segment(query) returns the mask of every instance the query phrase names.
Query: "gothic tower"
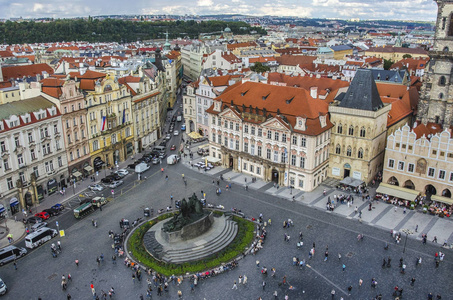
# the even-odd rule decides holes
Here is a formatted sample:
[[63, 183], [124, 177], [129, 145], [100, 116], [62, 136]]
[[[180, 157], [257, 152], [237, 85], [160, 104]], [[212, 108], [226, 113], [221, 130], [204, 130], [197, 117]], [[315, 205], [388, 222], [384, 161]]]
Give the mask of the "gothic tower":
[[424, 83], [421, 89], [420, 101], [419, 103], [417, 119], [423, 123], [433, 122], [443, 125], [444, 128], [453, 125], [453, 0], [434, 0], [438, 6], [438, 10], [433, 49], [429, 52], [430, 62], [425, 70]]

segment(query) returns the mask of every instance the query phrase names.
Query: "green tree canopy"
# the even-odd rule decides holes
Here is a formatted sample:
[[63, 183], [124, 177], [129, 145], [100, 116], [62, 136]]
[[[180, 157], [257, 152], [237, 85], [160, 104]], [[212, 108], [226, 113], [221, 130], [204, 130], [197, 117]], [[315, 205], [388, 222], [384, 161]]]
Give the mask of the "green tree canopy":
[[264, 65], [260, 62], [256, 62], [253, 66], [250, 67], [251, 70], [258, 73], [262, 73], [268, 71], [270, 71], [270, 67]]
[[391, 60], [384, 59], [384, 68], [385, 70], [389, 70], [391, 66], [393, 63], [393, 61]]

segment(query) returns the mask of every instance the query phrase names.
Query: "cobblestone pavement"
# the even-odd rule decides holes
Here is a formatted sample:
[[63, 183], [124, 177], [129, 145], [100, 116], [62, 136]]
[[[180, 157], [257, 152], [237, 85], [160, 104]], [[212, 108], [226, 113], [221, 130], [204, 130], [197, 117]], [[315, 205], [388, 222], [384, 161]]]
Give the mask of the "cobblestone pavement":
[[[190, 169], [187, 160], [177, 165], [165, 167], [165, 173], [160, 172], [160, 166], [153, 166], [147, 175], [147, 180], [131, 188], [129, 192], [115, 198], [101, 211], [97, 211], [87, 218], [76, 222], [69, 212], [59, 218], [60, 227], [65, 229], [66, 236], [61, 238], [63, 251], [57, 258], [52, 258], [48, 244], [36, 249], [18, 261], [18, 271], [10, 263], [0, 268], [0, 275], [7, 285], [9, 290], [4, 299], [64, 299], [69, 292], [73, 299], [91, 299], [91, 281], [98, 293], [113, 286], [116, 292], [114, 299], [139, 299], [140, 294], [146, 295], [146, 280], [133, 283], [132, 274], [119, 260], [117, 265], [111, 262], [112, 241], [108, 236], [108, 230], [119, 231], [118, 221], [122, 218], [133, 220], [143, 216], [143, 208], [152, 207], [156, 210], [170, 205], [170, 194], [176, 199], [206, 192], [208, 202], [225, 205], [226, 210], [235, 207], [242, 210], [247, 217], [256, 217], [261, 213], [272, 220], [263, 249], [254, 256], [250, 255], [239, 261], [238, 268], [199, 282], [194, 292], [190, 292], [190, 284], [187, 279], [179, 286], [171, 285], [169, 291], [161, 298], [176, 299], [178, 290], [182, 291], [184, 299], [273, 299], [273, 292], [277, 291], [278, 299], [283, 299], [286, 293], [290, 299], [330, 299], [332, 288], [336, 291], [336, 299], [370, 299], [380, 293], [387, 299], [393, 299], [392, 294], [396, 285], [404, 290], [403, 294], [405, 299], [426, 299], [428, 293], [441, 294], [445, 300], [453, 293], [453, 288], [451, 284], [453, 256], [451, 250], [442, 248], [430, 242], [425, 246], [416, 238], [409, 237], [406, 245], [404, 233], [401, 244], [395, 244], [390, 234], [390, 228], [402, 229], [419, 224], [419, 233], [426, 232], [431, 239], [435, 232], [441, 242], [443, 237], [451, 238], [452, 225], [449, 220], [436, 218], [413, 212], [403, 213], [384, 203], [374, 204], [373, 210], [368, 212], [366, 203], [356, 199], [354, 206], [359, 204], [363, 212], [363, 222], [359, 223], [353, 209], [343, 205], [331, 212], [325, 210], [325, 197], [321, 194], [324, 187], [329, 195], [337, 193], [333, 181], [310, 193], [295, 191], [296, 203], [291, 202], [292, 195], [289, 189], [274, 189], [272, 184], [257, 182], [249, 185], [248, 192], [243, 188], [244, 176], [221, 168], [216, 168], [206, 173]], [[221, 174], [232, 182], [232, 189], [215, 196], [216, 183], [211, 183]], [[276, 268], [276, 277], [261, 275], [257, 262], [269, 269]], [[60, 285], [62, 273], [73, 277], [66, 291], [62, 291]], [[445, 258], [436, 269], [433, 255], [438, 251], [445, 252]], [[240, 284], [237, 290], [231, 288], [240, 275], [245, 275], [249, 278], [246, 285]], [[307, 260], [307, 266], [302, 269], [291, 264], [293, 257]], [[294, 222], [294, 227], [284, 229], [281, 224], [290, 217]], [[407, 265], [406, 272], [402, 275], [398, 266], [401, 257]], [[383, 258], [392, 257], [391, 267], [381, 268]], [[296, 245], [301, 230], [304, 244], [300, 250]], [[102, 252], [106, 260], [98, 266], [96, 259]], [[308, 253], [315, 242], [315, 256], [310, 260]], [[91, 224], [91, 218], [98, 220], [99, 226], [95, 229]], [[182, 172], [188, 181], [187, 186], [182, 185]], [[422, 264], [416, 267], [415, 260], [422, 256]], [[370, 284], [373, 277], [378, 283], [374, 289]], [[290, 235], [290, 242], [284, 242], [284, 233]], [[324, 262], [324, 253], [328, 247], [328, 260]], [[414, 286], [409, 285], [412, 277], [417, 278]], [[357, 240], [358, 233], [365, 235], [362, 241]], [[383, 249], [386, 242], [390, 243], [389, 250]], [[75, 258], [81, 261], [78, 267], [74, 263]], [[281, 284], [284, 275], [287, 279], [287, 284]], [[363, 279], [363, 285], [359, 287], [359, 279]], [[159, 298], [154, 289], [153, 298]], [[264, 291], [262, 285], [264, 280], [266, 284]]]

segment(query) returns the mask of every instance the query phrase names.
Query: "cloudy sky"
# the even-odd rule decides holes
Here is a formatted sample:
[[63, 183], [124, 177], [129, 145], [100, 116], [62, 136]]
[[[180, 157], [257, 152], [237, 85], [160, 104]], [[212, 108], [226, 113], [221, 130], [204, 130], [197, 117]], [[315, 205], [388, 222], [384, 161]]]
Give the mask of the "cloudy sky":
[[437, 6], [433, 0], [175, 0], [169, 1], [163, 0], [159, 1], [153, 0], [134, 0], [130, 1], [118, 0], [71, 0], [67, 1], [57, 0], [0, 0], [0, 18], [31, 17], [52, 17], [57, 18], [119, 14], [175, 14], [179, 15], [192, 14], [198, 15], [236, 13], [254, 15], [269, 15], [350, 19], [350, 18], [371, 19], [397, 19], [435, 21]]

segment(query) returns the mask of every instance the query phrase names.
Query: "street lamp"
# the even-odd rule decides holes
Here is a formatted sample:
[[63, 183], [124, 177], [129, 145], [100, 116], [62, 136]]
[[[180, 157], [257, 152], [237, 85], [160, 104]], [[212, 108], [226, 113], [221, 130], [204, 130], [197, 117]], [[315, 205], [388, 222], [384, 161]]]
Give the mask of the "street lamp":
[[404, 254], [405, 252], [406, 246], [408, 235], [415, 233], [411, 230], [407, 229], [405, 229], [400, 230], [406, 234], [406, 235], [403, 251]]

